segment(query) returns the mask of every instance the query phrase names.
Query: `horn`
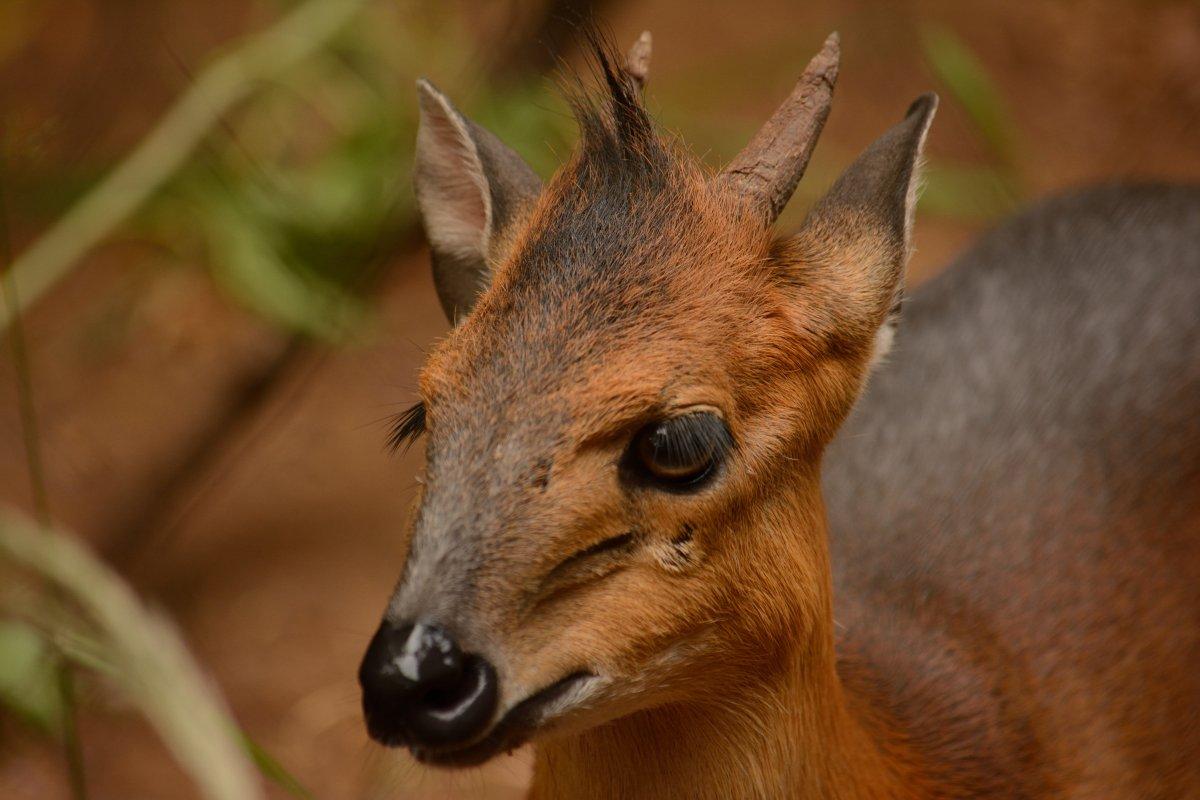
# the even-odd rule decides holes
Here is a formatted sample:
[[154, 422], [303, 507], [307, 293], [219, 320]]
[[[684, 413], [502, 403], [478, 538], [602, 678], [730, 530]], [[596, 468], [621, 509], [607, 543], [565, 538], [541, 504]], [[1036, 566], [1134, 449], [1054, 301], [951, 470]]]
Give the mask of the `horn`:
[[625, 63], [624, 70], [640, 87], [644, 86], [649, 70], [652, 46], [652, 37], [648, 30], [642, 32], [629, 51]]
[[791, 93], [743, 150], [720, 173], [717, 180], [731, 187], [762, 213], [768, 223], [773, 222], [788, 202], [805, 170], [829, 112], [839, 67], [840, 45], [838, 34], [834, 32], [829, 35], [820, 51], [810, 62]]

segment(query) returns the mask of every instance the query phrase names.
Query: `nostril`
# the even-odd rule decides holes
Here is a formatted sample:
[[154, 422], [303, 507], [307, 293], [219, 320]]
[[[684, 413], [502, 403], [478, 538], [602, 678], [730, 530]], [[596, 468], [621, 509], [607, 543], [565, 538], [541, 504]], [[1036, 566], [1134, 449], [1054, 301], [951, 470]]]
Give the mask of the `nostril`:
[[452, 637], [440, 626], [422, 623], [398, 625], [385, 621], [371, 640], [359, 671], [359, 679], [363, 692], [363, 709], [371, 737], [391, 746], [406, 741], [429, 745], [453, 744], [472, 738], [490, 722], [498, 698], [496, 672], [489, 662], [477, 655], [464, 655]]
[[470, 701], [487, 684], [486, 680], [480, 678], [481, 665], [486, 663], [474, 655], [467, 659], [464, 669], [459, 672], [454, 681], [445, 681], [431, 688], [414, 703], [429, 713], [450, 714]]
[[467, 741], [482, 731], [491, 720], [498, 698], [496, 673], [491, 664], [480, 656], [465, 656], [458, 681], [433, 687], [410, 705], [405, 714], [406, 727], [414, 737], [427, 745], [442, 745]]

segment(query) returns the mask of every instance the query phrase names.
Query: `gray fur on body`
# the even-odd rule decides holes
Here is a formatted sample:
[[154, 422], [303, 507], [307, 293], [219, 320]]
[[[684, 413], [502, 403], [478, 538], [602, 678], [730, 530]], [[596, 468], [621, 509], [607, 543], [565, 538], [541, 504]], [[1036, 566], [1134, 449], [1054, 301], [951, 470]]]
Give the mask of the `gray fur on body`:
[[[934, 717], [914, 735], [937, 740], [939, 724], [953, 726], [954, 708], [970, 696], [996, 697], [994, 725], [1024, 731], [996, 757], [1028, 770], [1066, 759], [1101, 796], [1125, 796], [1118, 766], [1132, 768], [1148, 745], [1124, 740], [1121, 725], [1137, 718], [1143, 735], [1181, 753], [1155, 755], [1155, 766], [1200, 782], [1200, 768], [1186, 752], [1200, 725], [1200, 493], [1200, 187], [1108, 186], [1045, 201], [993, 231], [943, 275], [916, 291], [906, 303], [894, 346], [826, 455], [824, 476], [835, 578], [835, 614], [843, 649], [864, 657], [903, 717]], [[1139, 688], [1169, 680], [1192, 705], [1146, 709]], [[943, 742], [945, 747], [987, 747], [1000, 741], [981, 731], [983, 741]], [[1093, 697], [1080, 697], [1085, 686], [1098, 686]]]

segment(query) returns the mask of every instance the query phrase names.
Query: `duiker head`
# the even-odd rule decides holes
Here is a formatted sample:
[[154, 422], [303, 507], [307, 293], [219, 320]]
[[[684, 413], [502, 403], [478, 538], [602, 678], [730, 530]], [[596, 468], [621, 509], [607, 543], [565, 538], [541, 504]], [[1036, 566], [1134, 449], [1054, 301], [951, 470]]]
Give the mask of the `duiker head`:
[[440, 764], [475, 764], [534, 735], [578, 730], [655, 705], [706, 701], [731, 686], [779, 669], [782, 653], [818, 656], [830, 647], [828, 570], [817, 482], [821, 453], [851, 406], [896, 310], [909, 244], [916, 164], [937, 100], [925, 95], [850, 167], [791, 237], [774, 236], [771, 226], [800, 179], [829, 109], [838, 61], [838, 42], [832, 35], [789, 97], [735, 162], [714, 176], [657, 134], [640, 101], [649, 41], [643, 37], [624, 67], [600, 47], [601, 98], [576, 102], [582, 137], [576, 153], [545, 188], [514, 152], [468, 120], [428, 83], [421, 82], [416, 185], [433, 256], [435, 283], [453, 328], [431, 354], [420, 375], [421, 404], [405, 418], [400, 435], [425, 434], [428, 470], [401, 579], [360, 671], [369, 730], [383, 743], [409, 745], [422, 760]]

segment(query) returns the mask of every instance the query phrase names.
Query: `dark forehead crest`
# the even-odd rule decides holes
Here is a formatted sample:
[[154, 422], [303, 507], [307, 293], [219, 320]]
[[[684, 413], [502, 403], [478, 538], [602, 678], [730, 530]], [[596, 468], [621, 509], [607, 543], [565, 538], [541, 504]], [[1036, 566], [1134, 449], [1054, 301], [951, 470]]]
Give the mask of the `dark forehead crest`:
[[452, 324], [466, 319], [488, 287], [496, 287], [491, 305], [506, 302], [502, 289], [519, 273], [538, 275], [546, 263], [519, 268], [539, 245], [560, 257], [565, 275], [575, 274], [588, 263], [601, 270], [612, 263], [613, 247], [627, 245], [629, 257], [618, 263], [626, 274], [648, 264], [673, 241], [682, 258], [691, 247], [691, 262], [711, 261], [695, 250], [704, 242], [718, 242], [721, 234], [744, 236], [767, 231], [804, 170], [829, 107], [838, 63], [838, 37], [831, 35], [787, 99], [741, 153], [718, 175], [708, 176], [680, 149], [660, 139], [641, 101], [640, 86], [647, 78], [651, 44], [649, 32], [643, 32], [625, 60], [601, 36], [591, 33], [590, 80], [566, 78], [581, 130], [580, 147], [547, 188], [515, 151], [461, 114], [428, 80], [417, 81], [421, 112], [413, 182], [429, 241], [439, 299]]
[[659, 138], [643, 104], [639, 80], [621, 65], [621, 58], [609, 42], [592, 34], [589, 64], [600, 85], [599, 91], [589, 90], [585, 80], [576, 75], [573, 87], [568, 92], [581, 133], [579, 152], [569, 171], [576, 179], [627, 180], [634, 181], [665, 177], [671, 166], [671, 154]]
[[529, 224], [523, 246], [515, 253], [510, 287], [514, 292], [537, 289], [538, 299], [556, 302], [567, 292], [590, 291], [594, 302], [600, 302], [603, 288], [618, 289], [661, 260], [654, 251], [682, 227], [671, 222], [688, 214], [692, 168], [685, 155], [661, 138], [644, 107], [637, 77], [621, 66], [622, 61], [610, 45], [594, 39], [587, 71], [573, 75], [566, 90], [580, 129], [580, 140], [574, 155], [553, 178]]

